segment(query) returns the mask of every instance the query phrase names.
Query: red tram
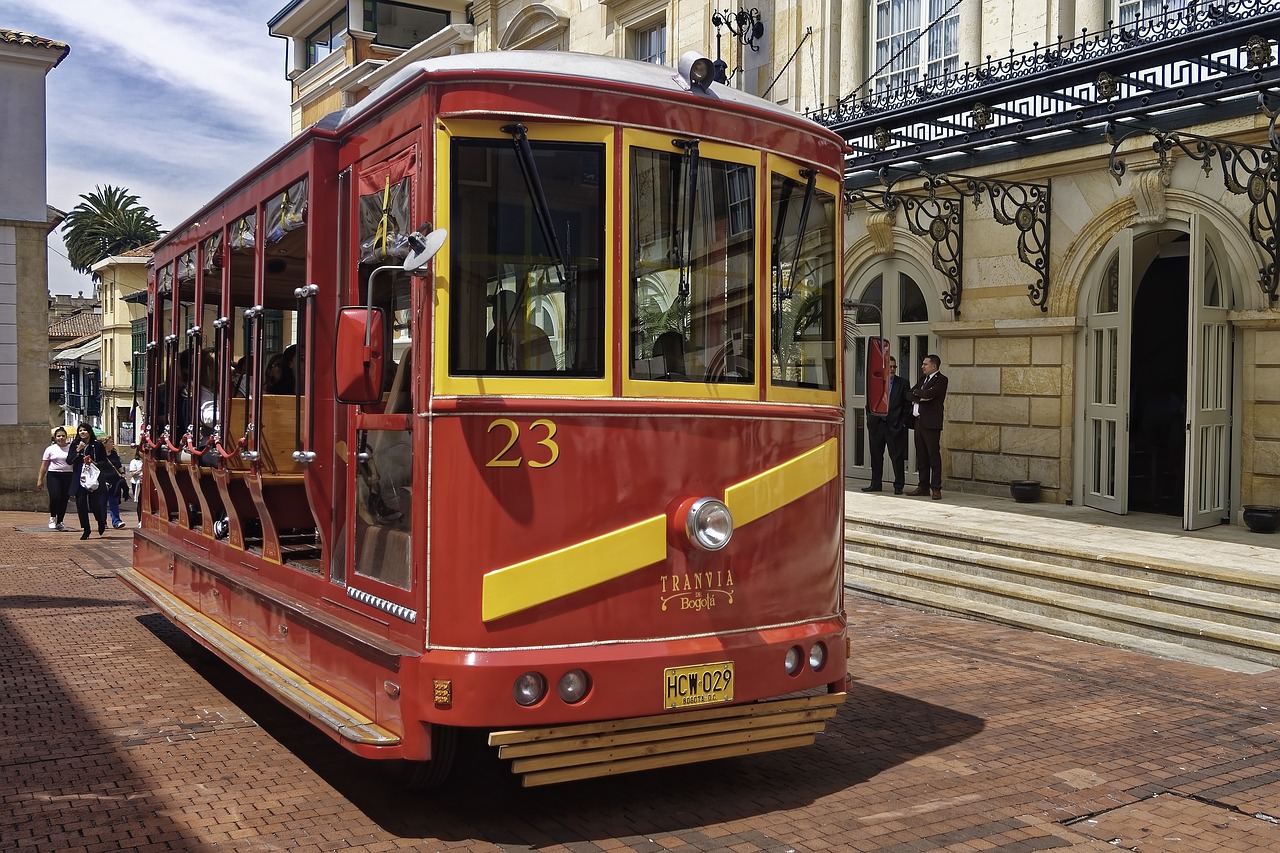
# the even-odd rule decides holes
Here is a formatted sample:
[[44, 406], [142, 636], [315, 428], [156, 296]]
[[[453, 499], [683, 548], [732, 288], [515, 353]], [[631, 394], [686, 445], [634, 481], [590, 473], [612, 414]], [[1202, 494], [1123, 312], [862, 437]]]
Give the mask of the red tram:
[[149, 281], [142, 521], [123, 580], [192, 637], [359, 756], [405, 760], [418, 784], [444, 778], [462, 730], [482, 730], [530, 786], [811, 744], [844, 697], [847, 651], [842, 591], [840, 138], [791, 112], [711, 81], [711, 62], [692, 54], [672, 68], [567, 52], [506, 52], [432, 59], [409, 66], [362, 102], [303, 132], [159, 243]]

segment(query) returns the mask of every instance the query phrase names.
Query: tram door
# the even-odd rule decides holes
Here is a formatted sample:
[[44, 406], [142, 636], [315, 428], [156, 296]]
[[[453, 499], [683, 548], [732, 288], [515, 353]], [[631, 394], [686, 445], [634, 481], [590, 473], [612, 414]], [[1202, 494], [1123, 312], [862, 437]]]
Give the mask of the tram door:
[[408, 253], [407, 235], [414, 227], [415, 148], [408, 148], [361, 166], [355, 182], [357, 215], [354, 239], [358, 268], [359, 302], [367, 300], [383, 313], [384, 374], [381, 403], [361, 408], [354, 420], [354, 488], [348, 521], [354, 543], [347, 580], [347, 595], [412, 623], [421, 621], [415, 597], [413, 533], [414, 472], [413, 432], [415, 408], [413, 326], [414, 311], [412, 277], [399, 268]]

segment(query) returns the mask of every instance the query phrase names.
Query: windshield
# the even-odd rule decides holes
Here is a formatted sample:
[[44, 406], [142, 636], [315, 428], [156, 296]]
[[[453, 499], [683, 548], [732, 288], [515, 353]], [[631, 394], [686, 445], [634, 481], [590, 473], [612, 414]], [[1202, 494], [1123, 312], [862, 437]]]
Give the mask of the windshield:
[[452, 142], [452, 166], [455, 177], [451, 210], [450, 372], [455, 375], [500, 375], [598, 377], [604, 376], [604, 317], [602, 264], [605, 220], [604, 145], [528, 141], [532, 162], [522, 162], [520, 148], [509, 139], [458, 139]]
[[749, 384], [754, 378], [754, 245], [755, 168], [698, 155], [697, 142], [677, 140], [671, 152], [634, 148], [631, 155], [630, 235], [631, 379]]

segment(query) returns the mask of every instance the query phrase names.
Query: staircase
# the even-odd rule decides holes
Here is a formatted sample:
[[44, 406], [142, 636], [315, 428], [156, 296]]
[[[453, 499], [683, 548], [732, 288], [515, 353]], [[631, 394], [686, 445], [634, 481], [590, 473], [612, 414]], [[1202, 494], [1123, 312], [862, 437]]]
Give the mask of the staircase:
[[[1280, 551], [1267, 550], [1251, 569], [1249, 553], [1226, 555], [1227, 544], [1198, 541], [1166, 535], [1128, 553], [1120, 549], [1143, 534], [1116, 528], [1112, 546], [1102, 549], [1074, 537], [1071, 525], [1038, 519], [1019, 528], [999, 521], [1016, 516], [984, 515], [982, 508], [948, 509], [949, 518], [930, 517], [917, 501], [903, 513], [873, 515], [847, 506], [845, 533], [845, 588], [881, 601], [990, 621], [1239, 672], [1256, 673], [1280, 665]], [[1216, 566], [1210, 556], [1216, 550], [1225, 554]], [[1153, 555], [1152, 548], [1164, 548], [1169, 556]]]

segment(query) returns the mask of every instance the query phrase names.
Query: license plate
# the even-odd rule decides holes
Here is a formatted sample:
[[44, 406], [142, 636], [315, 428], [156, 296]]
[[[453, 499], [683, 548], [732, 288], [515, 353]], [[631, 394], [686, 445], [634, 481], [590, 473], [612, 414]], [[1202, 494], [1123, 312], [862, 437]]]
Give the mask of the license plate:
[[732, 661], [693, 666], [666, 668], [664, 672], [664, 709], [682, 709], [732, 701], [734, 697], [734, 665]]

